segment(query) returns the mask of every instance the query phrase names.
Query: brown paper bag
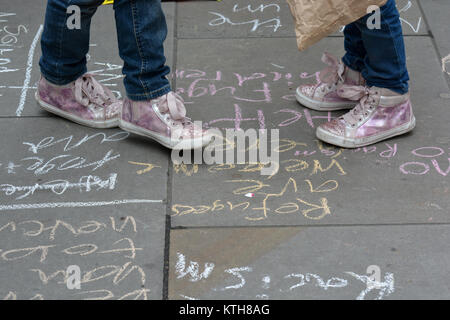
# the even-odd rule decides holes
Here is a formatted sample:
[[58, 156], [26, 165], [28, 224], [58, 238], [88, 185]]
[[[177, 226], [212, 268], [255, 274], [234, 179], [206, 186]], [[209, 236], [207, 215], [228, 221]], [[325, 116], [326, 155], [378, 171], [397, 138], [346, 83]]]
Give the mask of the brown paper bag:
[[339, 29], [341, 27], [359, 19], [367, 14], [367, 10], [370, 6], [375, 5], [380, 7], [386, 4], [387, 0], [287, 0], [295, 21], [295, 29], [297, 38], [297, 42], [299, 50], [303, 50]]

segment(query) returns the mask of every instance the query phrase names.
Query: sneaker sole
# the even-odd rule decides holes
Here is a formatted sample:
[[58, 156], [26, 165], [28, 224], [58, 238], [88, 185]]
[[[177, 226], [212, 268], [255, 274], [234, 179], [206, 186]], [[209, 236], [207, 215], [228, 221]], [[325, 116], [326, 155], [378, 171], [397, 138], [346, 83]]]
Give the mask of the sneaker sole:
[[35, 98], [41, 108], [42, 108], [48, 112], [52, 113], [76, 123], [89, 127], [96, 128], [113, 128], [118, 127], [119, 119], [114, 119], [102, 121], [88, 120], [82, 118], [62, 110], [47, 103], [40, 99], [37, 91], [35, 94]]
[[334, 102], [336, 103], [330, 102], [319, 102], [312, 99], [301, 94], [300, 94], [297, 89], [296, 94], [296, 98], [299, 103], [308, 108], [313, 110], [320, 111], [333, 111], [346, 110], [354, 108], [357, 104], [359, 102], [352, 102], [354, 101], [346, 102], [338, 102], [340, 103]]
[[345, 138], [337, 136], [325, 130], [320, 127], [317, 128], [316, 133], [317, 138], [321, 140], [330, 144], [349, 149], [362, 147], [374, 144], [387, 139], [397, 136], [405, 134], [413, 130], [416, 125], [416, 120], [414, 116], [411, 121], [401, 126], [382, 133], [380, 134], [365, 138], [360, 138], [352, 140]]
[[210, 143], [213, 137], [214, 136], [206, 135], [200, 138], [184, 140], [180, 141], [173, 141], [172, 139], [154, 132], [135, 125], [129, 122], [123, 120], [119, 120], [119, 127], [123, 130], [153, 140], [170, 149], [179, 150], [186, 150], [199, 149], [204, 147]]

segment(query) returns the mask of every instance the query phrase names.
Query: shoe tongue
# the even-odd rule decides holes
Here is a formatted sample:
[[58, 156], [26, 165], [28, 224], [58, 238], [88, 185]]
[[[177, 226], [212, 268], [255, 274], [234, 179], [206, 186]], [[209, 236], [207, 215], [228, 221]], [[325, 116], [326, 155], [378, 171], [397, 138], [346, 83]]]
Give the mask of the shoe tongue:
[[399, 94], [389, 89], [385, 88], [373, 87], [373, 89], [377, 90], [380, 94], [381, 96], [392, 97], [397, 96], [401, 96], [401, 94]]
[[330, 66], [321, 71], [318, 76], [321, 82], [325, 83], [330, 84], [336, 83], [342, 77], [344, 73], [344, 68], [342, 64], [339, 64], [335, 66]]
[[[104, 87], [89, 74], [86, 74], [81, 77], [75, 82], [76, 97], [79, 102], [86, 105], [92, 102], [100, 106], [102, 106], [106, 103], [110, 102], [113, 103], [117, 101], [111, 91], [105, 87]], [[87, 96], [82, 98], [82, 91]]]
[[360, 85], [361, 76], [359, 72], [352, 69], [348, 67], [346, 67], [345, 73], [344, 78], [345, 76], [345, 83], [347, 84], [356, 85]]
[[180, 121], [182, 121], [186, 116], [186, 110], [184, 105], [183, 102], [180, 97], [176, 95], [172, 92], [169, 92], [169, 93], [161, 97], [157, 102], [159, 106], [161, 112], [166, 113], [164, 112], [168, 112], [173, 120]]
[[324, 70], [320, 71], [318, 77], [321, 82], [329, 84], [336, 83], [340, 78], [341, 80], [343, 76], [345, 71], [345, 67], [343, 63], [339, 61], [333, 56], [327, 53], [324, 53], [322, 57], [322, 62], [328, 65]]

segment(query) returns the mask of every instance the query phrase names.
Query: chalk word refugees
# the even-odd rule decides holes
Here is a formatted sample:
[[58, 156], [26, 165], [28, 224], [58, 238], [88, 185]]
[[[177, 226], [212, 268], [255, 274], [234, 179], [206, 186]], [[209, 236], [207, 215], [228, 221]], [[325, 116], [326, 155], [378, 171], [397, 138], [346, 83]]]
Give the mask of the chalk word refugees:
[[[245, 130], [241, 129], [226, 129], [225, 137], [220, 129], [208, 129], [208, 132], [213, 135], [214, 141], [203, 149], [194, 149], [194, 157], [192, 160], [192, 153], [184, 151], [180, 148], [176, 148], [172, 150], [171, 159], [175, 165], [186, 164], [205, 164], [209, 165], [216, 164], [235, 164], [258, 163], [265, 164], [261, 169], [261, 175], [269, 176], [278, 173], [279, 153], [274, 151], [279, 149], [280, 142], [278, 129], [270, 129], [270, 148], [269, 146], [268, 129], [249, 129]], [[193, 123], [201, 128], [201, 122], [197, 121]], [[246, 162], [246, 155], [248, 151], [248, 162]], [[247, 147], [246, 142], [247, 138], [249, 142]], [[171, 137], [176, 140], [179, 137]], [[236, 159], [235, 156], [235, 149], [236, 151]]]

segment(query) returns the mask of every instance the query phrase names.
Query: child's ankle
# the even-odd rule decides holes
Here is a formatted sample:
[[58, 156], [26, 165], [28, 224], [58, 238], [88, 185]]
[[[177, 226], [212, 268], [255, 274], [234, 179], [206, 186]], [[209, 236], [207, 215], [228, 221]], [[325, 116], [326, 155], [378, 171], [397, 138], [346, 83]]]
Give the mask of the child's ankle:
[[346, 66], [344, 76], [346, 83], [353, 83], [359, 85], [363, 84], [364, 80], [361, 74], [361, 73]]

